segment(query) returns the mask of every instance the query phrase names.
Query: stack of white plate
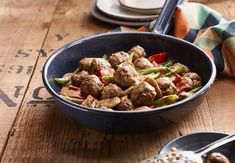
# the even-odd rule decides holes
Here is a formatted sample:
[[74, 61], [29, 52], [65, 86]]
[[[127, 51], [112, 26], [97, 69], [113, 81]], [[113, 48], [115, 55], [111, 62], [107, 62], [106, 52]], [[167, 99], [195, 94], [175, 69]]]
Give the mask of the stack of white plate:
[[90, 13], [96, 18], [105, 22], [106, 22], [119, 25], [134, 26], [140, 26], [147, 25], [152, 21], [156, 19], [157, 19], [159, 13], [164, 4], [165, 0], [94, 0], [91, 4], [90, 9]]

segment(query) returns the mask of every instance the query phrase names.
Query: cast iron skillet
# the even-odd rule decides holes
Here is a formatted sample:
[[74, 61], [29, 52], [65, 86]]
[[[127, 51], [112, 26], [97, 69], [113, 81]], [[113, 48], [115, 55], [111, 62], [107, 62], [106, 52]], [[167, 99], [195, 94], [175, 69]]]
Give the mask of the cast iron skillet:
[[[93, 128], [107, 132], [116, 133], [144, 132], [158, 129], [179, 121], [194, 111], [200, 104], [203, 100], [205, 94], [214, 81], [216, 74], [216, 69], [213, 62], [202, 50], [190, 43], [164, 34], [167, 30], [175, 8], [178, 4], [180, 0], [167, 0], [158, 19], [152, 32], [127, 32], [107, 33], [93, 36], [72, 42], [62, 47], [52, 54], [52, 55], [45, 63], [42, 74], [44, 84], [46, 88], [53, 97], [58, 105], [59, 108], [69, 116], [81, 124]], [[54, 82], [54, 77], [59, 77], [68, 72], [72, 72], [77, 68], [79, 60], [85, 57], [100, 57], [105, 53], [109, 55], [120, 50], [127, 51], [135, 45], [139, 45], [143, 47], [149, 55], [159, 52], [164, 51], [168, 52], [168, 58], [186, 65], [193, 71], [198, 73], [202, 78], [204, 87], [201, 90], [191, 97], [170, 105], [160, 107], [152, 110], [140, 111], [110, 111], [90, 108], [76, 104], [59, 97], [60, 86]]]

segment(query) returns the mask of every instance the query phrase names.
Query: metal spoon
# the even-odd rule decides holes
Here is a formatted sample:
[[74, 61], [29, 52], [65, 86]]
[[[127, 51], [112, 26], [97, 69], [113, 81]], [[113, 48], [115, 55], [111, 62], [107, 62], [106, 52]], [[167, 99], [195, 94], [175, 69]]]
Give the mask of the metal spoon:
[[207, 153], [219, 147], [235, 140], [235, 134], [232, 134], [211, 143], [195, 151], [186, 151], [174, 150], [171, 152], [154, 156], [146, 160], [141, 161], [141, 163], [165, 163], [169, 162], [180, 163], [203, 163], [204, 158]]

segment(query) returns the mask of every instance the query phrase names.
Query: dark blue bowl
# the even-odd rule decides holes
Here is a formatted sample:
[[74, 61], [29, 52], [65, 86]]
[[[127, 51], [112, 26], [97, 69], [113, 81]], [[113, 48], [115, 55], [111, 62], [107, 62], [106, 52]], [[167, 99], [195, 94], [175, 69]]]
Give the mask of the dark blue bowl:
[[[42, 75], [44, 84], [46, 88], [54, 98], [60, 108], [68, 115], [80, 123], [92, 128], [95, 128], [103, 131], [116, 133], [139, 132], [154, 130], [168, 125], [177, 122], [191, 113], [199, 106], [203, 99], [204, 95], [212, 84], [216, 75], [216, 69], [213, 62], [202, 50], [190, 43], [170, 36], [157, 34], [136, 32], [126, 33], [121, 32], [119, 33], [110, 33], [93, 36], [70, 43], [57, 50], [47, 61], [44, 66]], [[186, 65], [193, 71], [198, 73], [202, 78], [204, 87], [201, 90], [191, 97], [170, 105], [147, 111], [110, 111], [97, 109], [93, 109], [88, 107], [82, 106], [66, 100], [58, 96], [57, 92], [60, 92], [60, 86], [54, 82], [54, 78], [63, 76], [65, 73], [74, 71], [77, 67], [80, 59], [87, 57], [100, 57], [104, 54], [111, 54], [118, 51], [127, 51], [135, 45], [140, 45], [146, 49], [147, 54], [151, 55], [157, 52], [165, 51], [169, 53], [168, 58]]]
[[[195, 133], [183, 136], [180, 137], [173, 140], [166, 145], [164, 146], [160, 152], [161, 154], [170, 152], [170, 151], [172, 147], [176, 147], [177, 149], [182, 150], [194, 151], [207, 145], [213, 142], [226, 136], [228, 135], [224, 133], [212, 132], [198, 132], [200, 133]], [[222, 146], [212, 151], [215, 152], [219, 152], [223, 154], [229, 159], [231, 163], [234, 163], [235, 161], [235, 152], [234, 154], [235, 148], [235, 142], [231, 142], [231, 143]]]

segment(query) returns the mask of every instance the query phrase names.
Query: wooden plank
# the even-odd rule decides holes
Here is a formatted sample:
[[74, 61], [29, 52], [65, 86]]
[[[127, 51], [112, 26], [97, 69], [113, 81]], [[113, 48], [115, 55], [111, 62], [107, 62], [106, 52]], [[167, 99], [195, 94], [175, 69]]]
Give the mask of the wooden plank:
[[[40, 57], [21, 108], [6, 147], [1, 161], [4, 162], [137, 162], [150, 156], [157, 153], [160, 148], [170, 140], [180, 135], [198, 131], [221, 130], [228, 122], [225, 117], [220, 117], [216, 114], [219, 109], [218, 107], [213, 113], [213, 109], [217, 105], [221, 107], [223, 103], [213, 98], [215, 94], [219, 94], [222, 88], [221, 84], [217, 81], [210, 91], [203, 103], [198, 110], [176, 126], [171, 126], [167, 129], [152, 133], [131, 135], [115, 135], [100, 133], [96, 131], [79, 126], [74, 122], [62, 114], [51, 100], [49, 95], [43, 87], [40, 72], [50, 50], [55, 49], [75, 39], [100, 32], [105, 32], [112, 29], [114, 26], [109, 26], [96, 21], [88, 16], [88, 8], [89, 2], [80, 0], [61, 0], [57, 7], [55, 15], [52, 22], [51, 27], [44, 44], [42, 48], [48, 53]], [[222, 95], [216, 95], [216, 97], [223, 99], [227, 98], [228, 91], [233, 90], [234, 86], [232, 80], [228, 79], [225, 84], [227, 88]], [[230, 104], [225, 107], [224, 111], [230, 110]], [[231, 131], [233, 125], [231, 125], [225, 131]], [[222, 118], [220, 126], [219, 124], [218, 118]], [[217, 119], [216, 127], [213, 125]]]
[[194, 132], [210, 131], [225, 132], [230, 133], [234, 132], [235, 125], [234, 122], [235, 112], [234, 108], [235, 104], [234, 98], [235, 94], [235, 88], [234, 79], [230, 78], [220, 78], [218, 81], [217, 79], [215, 83], [209, 91], [202, 105], [193, 116], [189, 116], [186, 120], [181, 122], [179, 125], [179, 130], [180, 130], [182, 134], [186, 134]]
[[3, 148], [6, 141], [12, 125], [14, 121], [24, 95], [35, 65], [38, 56], [38, 52], [41, 48], [42, 44], [47, 33], [54, 10], [56, 2], [52, 0], [42, 1], [36, 1], [34, 2], [30, 0], [18, 1], [2, 0], [0, 3], [0, 24], [1, 22], [0, 31], [1, 34], [0, 39], [0, 73], [1, 77], [0, 84], [0, 157]]
[[180, 122], [179, 121], [178, 128], [179, 130], [182, 135], [183, 135], [195, 132], [209, 131], [213, 131], [214, 129], [214, 125], [212, 121], [210, 110], [207, 100], [205, 99], [198, 109], [193, 114], [189, 116], [184, 120]]
[[230, 19], [234, 19], [235, 17], [235, 1], [231, 0], [188, 0], [191, 2], [203, 3], [204, 4], [220, 13], [224, 16]]
[[235, 93], [235, 84], [234, 79], [230, 79], [222, 78], [218, 80], [217, 80], [213, 87], [213, 89], [209, 92], [208, 101], [209, 105], [211, 109], [210, 109], [212, 116], [214, 126], [216, 131], [226, 132], [230, 133], [234, 132], [235, 126], [234, 120], [235, 114], [235, 99], [234, 101]]
[[222, 0], [224, 1], [219, 0], [215, 1], [216, 0], [210, 0], [209, 4], [208, 2], [207, 5], [208, 6], [214, 9], [220, 13], [225, 17], [231, 19], [235, 19], [235, 1], [231, 0]]

